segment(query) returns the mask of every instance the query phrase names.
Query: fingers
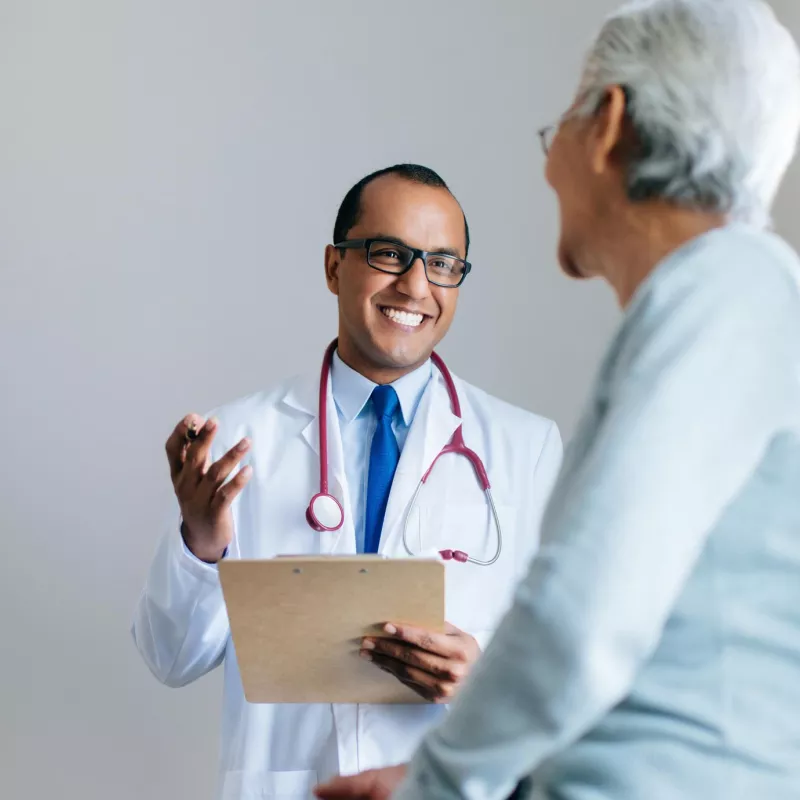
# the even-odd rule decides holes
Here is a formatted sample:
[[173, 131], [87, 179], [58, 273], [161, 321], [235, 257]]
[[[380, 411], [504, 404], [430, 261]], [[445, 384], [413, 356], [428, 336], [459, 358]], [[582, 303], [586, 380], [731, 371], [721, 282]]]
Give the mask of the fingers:
[[246, 486], [252, 475], [252, 467], [248, 465], [240, 470], [229, 482], [217, 490], [211, 502], [211, 507], [212, 513], [216, 514], [227, 509], [242, 490]]
[[455, 693], [457, 686], [455, 682], [438, 677], [426, 671], [397, 660], [392, 657], [373, 652], [361, 656], [371, 661], [379, 668], [391, 674], [403, 683], [407, 685], [427, 700], [434, 702], [447, 702]]
[[211, 444], [218, 428], [218, 421], [212, 417], [198, 430], [196, 438], [188, 446], [185, 459], [185, 468], [193, 474], [197, 481], [204, 475], [206, 466], [209, 460]]
[[442, 633], [434, 632], [411, 626], [388, 623], [383, 629], [397, 640], [403, 641], [434, 654], [447, 658], [465, 661], [469, 659], [465, 639], [468, 635], [448, 623], [450, 632]]
[[447, 622], [445, 634], [414, 627], [389, 623], [383, 629], [394, 638], [380, 638], [368, 637], [363, 639], [361, 655], [392, 675], [424, 697], [435, 702], [448, 702], [467, 675], [472, 664], [480, 654], [480, 649], [475, 639]]
[[415, 682], [409, 678], [395, 675], [389, 668], [379, 666], [379, 669], [393, 675], [404, 685], [409, 688], [429, 703], [435, 703], [444, 702], [444, 696], [438, 693], [438, 687], [433, 687]]
[[457, 682], [467, 675], [467, 660], [459, 660], [442, 657], [405, 642], [389, 639], [365, 639], [363, 643], [364, 652], [386, 657], [423, 671], [437, 678], [450, 682]]
[[315, 787], [314, 794], [321, 800], [372, 800], [377, 778], [373, 770], [352, 776], [335, 778], [326, 784]]
[[203, 482], [206, 486], [206, 491], [209, 498], [220, 488], [250, 448], [250, 443], [249, 439], [245, 438], [240, 441], [217, 461], [213, 463], [204, 476]]
[[218, 421], [213, 418], [206, 421], [197, 431], [196, 437], [192, 440], [187, 439], [183, 466], [174, 484], [179, 499], [183, 502], [195, 497], [197, 489], [207, 470], [210, 460], [210, 450], [212, 442], [218, 428]]
[[188, 443], [187, 434], [193, 424], [197, 429], [204, 424], [204, 418], [197, 414], [189, 414], [180, 421], [168, 438], [165, 447], [170, 468], [170, 473], [174, 483], [183, 468]]
[[166, 443], [166, 448], [171, 475], [176, 492], [181, 503], [191, 503], [193, 508], [204, 507], [214, 513], [226, 510], [248, 482], [253, 470], [248, 466], [239, 471], [232, 480], [228, 480], [233, 471], [250, 448], [250, 440], [246, 438], [241, 440], [215, 463], [209, 466], [211, 446], [219, 427], [218, 421], [214, 418], [207, 420], [196, 414], [188, 414], [175, 428]]
[[317, 786], [313, 790], [316, 797], [322, 800], [388, 800], [394, 791], [401, 783], [407, 771], [407, 765], [402, 764], [394, 766], [373, 770], [347, 777], [339, 777], [332, 779], [329, 783]]

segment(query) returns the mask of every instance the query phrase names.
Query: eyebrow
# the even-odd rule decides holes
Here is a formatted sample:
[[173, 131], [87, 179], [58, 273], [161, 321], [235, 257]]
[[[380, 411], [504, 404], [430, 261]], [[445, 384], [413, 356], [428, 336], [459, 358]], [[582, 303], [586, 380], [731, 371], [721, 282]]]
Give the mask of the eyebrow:
[[[399, 238], [391, 235], [381, 233], [377, 233], [363, 238], [375, 239], [403, 246], [408, 248], [415, 249], [411, 245]], [[446, 255], [454, 257], [463, 260], [457, 249], [445, 246], [427, 251], [428, 253]]]

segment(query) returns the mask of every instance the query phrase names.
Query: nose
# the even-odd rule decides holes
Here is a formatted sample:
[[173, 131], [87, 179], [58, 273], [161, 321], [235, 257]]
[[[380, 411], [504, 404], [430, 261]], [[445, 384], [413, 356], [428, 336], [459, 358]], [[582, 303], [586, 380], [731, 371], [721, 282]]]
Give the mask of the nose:
[[410, 269], [398, 278], [395, 285], [400, 292], [411, 299], [418, 301], [422, 300], [428, 297], [430, 293], [430, 285], [428, 281], [425, 269], [425, 264], [421, 258], [417, 258], [412, 264]]

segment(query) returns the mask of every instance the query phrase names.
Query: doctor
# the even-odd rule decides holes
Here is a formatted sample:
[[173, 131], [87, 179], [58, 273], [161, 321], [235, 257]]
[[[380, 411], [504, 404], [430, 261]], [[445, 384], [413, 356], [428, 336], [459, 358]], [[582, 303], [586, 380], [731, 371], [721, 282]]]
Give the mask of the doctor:
[[[503, 539], [469, 460], [452, 454], [439, 459], [416, 503], [411, 501], [423, 475], [461, 426], [446, 384], [446, 368], [433, 364], [431, 354], [451, 326], [461, 285], [468, 274], [468, 230], [462, 209], [438, 174], [417, 165], [398, 165], [363, 178], [344, 197], [325, 257], [325, 279], [339, 306], [338, 346], [330, 361], [325, 436], [321, 436], [319, 420], [320, 369], [220, 408], [207, 419], [191, 413], [177, 425], [166, 446], [177, 503], [175, 522], [162, 538], [134, 617], [133, 634], [137, 647], [155, 676], [168, 686], [184, 686], [223, 663], [225, 671], [219, 797], [231, 800], [260, 797], [307, 798], [318, 780], [406, 761], [427, 730], [443, 717], [446, 702], [455, 695], [510, 602], [514, 588], [536, 548], [540, 517], [561, 462], [561, 443], [556, 424], [496, 399], [455, 378], [465, 441], [486, 466]], [[446, 635], [396, 626], [392, 641], [363, 640], [361, 654], [432, 702], [415, 706], [316, 705], [256, 705], [245, 702], [215, 564], [222, 558], [269, 558], [281, 554], [377, 552], [394, 558], [430, 551], [461, 551], [472, 561], [446, 561]], [[320, 444], [327, 445], [328, 488], [344, 518], [316, 520], [332, 530], [314, 530], [306, 514], [310, 499], [320, 492]]]

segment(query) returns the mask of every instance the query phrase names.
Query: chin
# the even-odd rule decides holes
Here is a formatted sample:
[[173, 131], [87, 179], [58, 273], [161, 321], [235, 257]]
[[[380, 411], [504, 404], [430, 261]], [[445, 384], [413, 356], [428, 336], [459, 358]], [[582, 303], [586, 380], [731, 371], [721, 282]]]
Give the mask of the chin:
[[441, 337], [436, 335], [437, 330], [433, 329], [418, 335], [401, 334], [397, 335], [387, 335], [387, 331], [373, 332], [369, 339], [369, 351], [375, 364], [387, 369], [409, 371], [423, 364], [430, 356]]
[[412, 347], [409, 342], [397, 342], [393, 343], [381, 342], [373, 342], [374, 351], [377, 358], [385, 367], [397, 369], [407, 369], [425, 361], [429, 355], [429, 350], [419, 345]]
[[573, 279], [584, 279], [588, 277], [580, 268], [576, 259], [573, 258], [569, 250], [561, 243], [558, 250], [558, 262], [564, 274]]

